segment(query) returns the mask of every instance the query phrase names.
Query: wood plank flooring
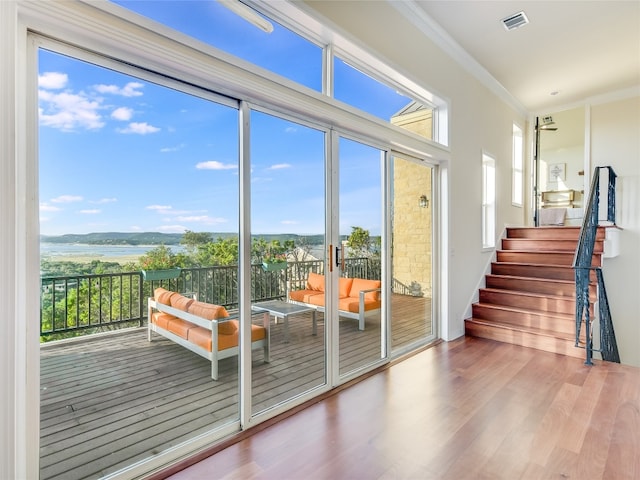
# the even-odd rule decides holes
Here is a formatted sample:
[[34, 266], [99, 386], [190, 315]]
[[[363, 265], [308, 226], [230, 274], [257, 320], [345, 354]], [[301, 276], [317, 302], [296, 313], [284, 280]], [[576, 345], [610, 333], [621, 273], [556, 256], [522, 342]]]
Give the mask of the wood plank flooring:
[[594, 367], [588, 367], [579, 359], [478, 338], [467, 337], [439, 345], [410, 357], [255, 434], [169, 477], [173, 480], [228, 479], [453, 479], [578, 479], [629, 480], [640, 479], [640, 368], [597, 361]]
[[[210, 377], [210, 364], [206, 360], [159, 336], [149, 343], [145, 331], [138, 330], [117, 335], [95, 336], [89, 340], [43, 347], [41, 352], [40, 467], [42, 480], [63, 479], [98, 478], [230, 421], [238, 417], [237, 358], [224, 359], [220, 364], [220, 380], [214, 383]], [[325, 382], [324, 321], [319, 313], [318, 336], [311, 336], [311, 315], [307, 313], [290, 319], [290, 343], [284, 343], [283, 324], [271, 325], [271, 363], [264, 364], [261, 349], [253, 353], [253, 411], [260, 411]], [[342, 371], [350, 370], [380, 357], [380, 317], [367, 320], [365, 332], [359, 332], [356, 321], [345, 319], [340, 322], [340, 359]], [[400, 348], [431, 334], [429, 299], [394, 295], [392, 336], [394, 348]]]

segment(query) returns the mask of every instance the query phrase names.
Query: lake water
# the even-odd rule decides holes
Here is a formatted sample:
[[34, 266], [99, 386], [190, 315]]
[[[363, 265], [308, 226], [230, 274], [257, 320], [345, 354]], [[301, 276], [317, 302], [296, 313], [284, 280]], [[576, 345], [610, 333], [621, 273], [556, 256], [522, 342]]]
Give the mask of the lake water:
[[[148, 251], [158, 247], [155, 245], [138, 245], [134, 246], [128, 245], [100, 245], [78, 244], [50, 243], [40, 243], [40, 252], [42, 257], [84, 257], [88, 256], [93, 257], [105, 257], [142, 256]], [[180, 253], [184, 251], [184, 246], [169, 246], [173, 253]]]

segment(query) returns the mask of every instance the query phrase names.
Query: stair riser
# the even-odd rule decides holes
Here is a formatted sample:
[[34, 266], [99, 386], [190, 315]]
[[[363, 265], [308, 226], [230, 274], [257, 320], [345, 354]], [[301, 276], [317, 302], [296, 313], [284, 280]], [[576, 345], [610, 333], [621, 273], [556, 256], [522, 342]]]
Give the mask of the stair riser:
[[[508, 250], [531, 251], [563, 251], [574, 253], [577, 247], [577, 240], [557, 240], [535, 239], [515, 239], [507, 238], [502, 240], [502, 250]], [[594, 253], [602, 253], [604, 248], [604, 241], [596, 241], [594, 248]]]
[[[557, 265], [570, 266], [573, 264], [574, 254], [569, 252], [565, 253], [553, 252], [534, 252], [506, 251], [502, 250], [497, 252], [497, 262], [526, 263], [546, 265]], [[599, 255], [594, 254], [592, 261], [592, 266], [600, 266], [601, 264]]]
[[[547, 295], [575, 297], [575, 284], [571, 283], [555, 282], [549, 282], [544, 279], [526, 278], [498, 277], [487, 274], [486, 279], [486, 288], [492, 288], [535, 293]], [[595, 285], [590, 285], [590, 296], [595, 299], [596, 289]]]
[[491, 322], [492, 321], [511, 325], [515, 327], [521, 326], [537, 328], [556, 332], [567, 335], [575, 335], [575, 322], [569, 318], [560, 318], [552, 316], [548, 314], [536, 314], [532, 312], [520, 312], [508, 311], [488, 306], [476, 304], [472, 306], [473, 317]]
[[[507, 228], [507, 237], [512, 238], [550, 239], [552, 240], [561, 239], [573, 240], [577, 241], [579, 237], [580, 227], [559, 227], [521, 227], [513, 228]], [[596, 240], [604, 240], [605, 236], [605, 228], [598, 228], [596, 235]]]
[[585, 353], [583, 349], [575, 347], [574, 341], [541, 336], [529, 333], [477, 324], [467, 321], [465, 325], [465, 331], [467, 335], [490, 339], [494, 340], [550, 352], [580, 358], [585, 358]]
[[570, 297], [562, 298], [550, 298], [524, 295], [508, 291], [500, 292], [480, 290], [480, 302], [484, 303], [509, 306], [531, 310], [535, 310], [543, 312], [549, 312], [573, 315], [575, 312], [575, 298]]
[[[575, 270], [569, 266], [545, 266], [521, 264], [503, 263], [494, 262], [492, 265], [492, 274], [499, 275], [507, 275], [521, 277], [540, 278], [558, 280], [575, 281]], [[597, 277], [593, 271], [591, 275], [591, 280], [595, 282]]]

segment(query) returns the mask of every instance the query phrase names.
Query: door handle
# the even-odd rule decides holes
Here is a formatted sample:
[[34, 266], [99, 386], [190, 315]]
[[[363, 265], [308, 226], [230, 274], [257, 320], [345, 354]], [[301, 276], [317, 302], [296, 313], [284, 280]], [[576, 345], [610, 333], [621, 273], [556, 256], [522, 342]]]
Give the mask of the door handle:
[[[341, 259], [340, 261], [341, 256], [340, 253], [342, 253], [342, 259], [344, 254], [342, 250], [343, 250], [343, 248], [336, 246], [335, 249], [335, 266], [337, 267], [341, 267]], [[342, 260], [342, 264], [344, 261], [345, 260]]]

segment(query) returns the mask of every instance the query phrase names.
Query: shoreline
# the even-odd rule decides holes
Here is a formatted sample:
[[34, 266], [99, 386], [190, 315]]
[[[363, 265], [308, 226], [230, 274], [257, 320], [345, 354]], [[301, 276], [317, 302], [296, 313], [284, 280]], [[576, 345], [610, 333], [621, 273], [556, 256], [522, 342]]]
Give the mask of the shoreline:
[[79, 254], [71, 253], [69, 254], [45, 254], [40, 256], [41, 261], [44, 260], [55, 262], [86, 263], [90, 263], [93, 261], [98, 260], [102, 262], [111, 262], [123, 265], [129, 263], [136, 263], [141, 255], [135, 254], [116, 255], [90, 254]]

